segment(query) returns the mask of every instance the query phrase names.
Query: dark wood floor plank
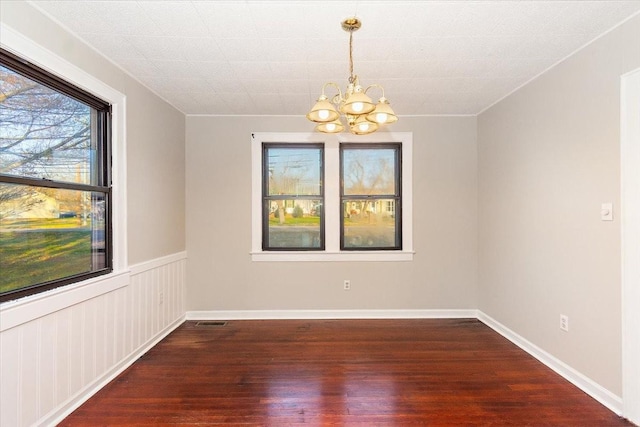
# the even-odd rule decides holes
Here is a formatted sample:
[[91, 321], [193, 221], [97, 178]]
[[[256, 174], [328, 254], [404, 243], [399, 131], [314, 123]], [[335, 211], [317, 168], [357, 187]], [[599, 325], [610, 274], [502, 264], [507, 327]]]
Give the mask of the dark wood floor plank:
[[195, 322], [186, 322], [62, 422], [62, 426], [99, 425], [296, 425], [327, 426], [418, 425], [617, 426], [630, 425], [555, 373], [480, 322], [474, 319], [422, 319], [418, 320], [344, 320], [230, 321], [224, 326], [197, 326]]

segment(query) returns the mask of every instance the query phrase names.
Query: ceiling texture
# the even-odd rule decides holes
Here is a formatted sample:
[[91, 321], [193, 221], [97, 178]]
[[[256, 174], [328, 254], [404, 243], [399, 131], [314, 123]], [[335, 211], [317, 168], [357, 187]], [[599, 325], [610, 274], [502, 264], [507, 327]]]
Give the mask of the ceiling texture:
[[[33, 4], [185, 114], [234, 115], [305, 115], [319, 95], [324, 82], [333, 81], [345, 90], [349, 75], [349, 34], [340, 27], [345, 18], [356, 16], [362, 21], [362, 28], [353, 34], [354, 72], [364, 87], [374, 83], [382, 85], [393, 109], [399, 116], [424, 115], [471, 115], [479, 113], [640, 10], [640, 1], [296, 1], [94, 1], [44, 1], [32, 0]], [[368, 92], [375, 101], [381, 94], [376, 88]]]

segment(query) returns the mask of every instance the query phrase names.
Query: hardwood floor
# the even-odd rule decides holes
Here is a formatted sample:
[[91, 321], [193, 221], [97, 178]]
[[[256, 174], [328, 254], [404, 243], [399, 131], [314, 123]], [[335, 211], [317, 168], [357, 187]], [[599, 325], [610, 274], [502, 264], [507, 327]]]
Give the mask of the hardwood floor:
[[214, 425], [406, 426], [415, 425], [448, 426], [454, 425], [607, 426], [630, 425], [520, 349], [475, 319], [419, 320], [338, 320], [230, 321], [224, 326], [197, 326], [195, 322], [186, 322], [62, 422], [61, 426], [94, 425]]

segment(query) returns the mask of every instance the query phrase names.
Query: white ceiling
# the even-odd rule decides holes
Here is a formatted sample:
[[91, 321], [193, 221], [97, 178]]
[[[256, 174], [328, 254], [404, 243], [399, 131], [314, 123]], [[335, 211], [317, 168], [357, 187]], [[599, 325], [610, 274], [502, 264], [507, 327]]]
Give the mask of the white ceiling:
[[[334, 81], [344, 89], [348, 78], [348, 33], [341, 29], [341, 20], [355, 15], [362, 20], [362, 28], [354, 34], [354, 71], [364, 86], [377, 82], [385, 88], [385, 93], [397, 115], [477, 114], [531, 79], [640, 10], [640, 1], [233, 1], [94, 1], [47, 1], [33, 0], [33, 4], [98, 50], [160, 96], [186, 114], [243, 115], [304, 115], [313, 104], [325, 82]], [[376, 99], [381, 94], [372, 88], [371, 96]]]

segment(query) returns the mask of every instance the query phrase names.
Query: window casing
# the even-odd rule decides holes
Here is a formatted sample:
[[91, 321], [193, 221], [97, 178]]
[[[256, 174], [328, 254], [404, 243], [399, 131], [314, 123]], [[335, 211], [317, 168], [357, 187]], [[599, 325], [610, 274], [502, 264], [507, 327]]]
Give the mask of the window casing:
[[111, 134], [110, 105], [98, 98], [4, 50], [0, 50], [3, 98], [0, 102], [0, 201], [0, 264], [3, 272], [0, 282], [0, 301], [5, 301], [37, 293], [111, 272], [113, 268], [112, 241]]
[[[252, 207], [251, 211], [252, 225], [252, 238], [251, 255], [253, 261], [408, 261], [413, 259], [412, 219], [412, 134], [408, 132], [379, 132], [365, 136], [356, 136], [348, 134], [282, 133], [261, 132], [251, 134], [252, 176]], [[324, 148], [324, 194], [323, 214], [325, 249], [313, 249], [297, 250], [293, 249], [271, 250], [263, 248], [264, 207], [263, 192], [263, 144], [297, 145], [310, 144], [321, 144]], [[381, 202], [377, 207], [382, 211], [399, 211], [401, 226], [398, 231], [398, 245], [392, 249], [385, 247], [366, 247], [341, 249], [341, 219], [340, 148], [341, 144], [360, 146], [374, 146], [385, 145], [399, 148], [400, 154], [398, 169], [398, 184], [401, 191], [401, 206]], [[392, 202], [384, 198], [385, 202]]]

